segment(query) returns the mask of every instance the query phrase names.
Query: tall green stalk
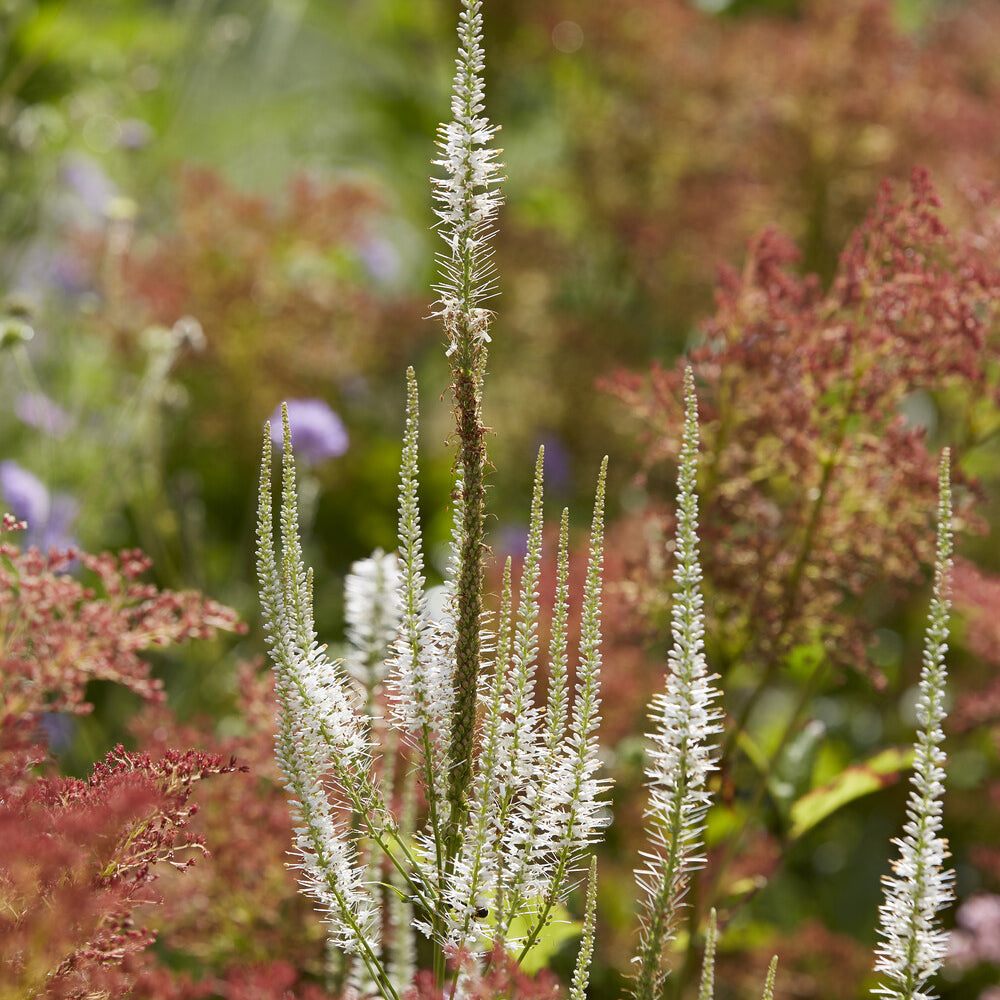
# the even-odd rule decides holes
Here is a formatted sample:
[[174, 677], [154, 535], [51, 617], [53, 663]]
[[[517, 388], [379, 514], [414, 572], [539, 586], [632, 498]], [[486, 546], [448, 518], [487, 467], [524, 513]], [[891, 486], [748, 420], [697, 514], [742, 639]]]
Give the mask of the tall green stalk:
[[455, 668], [453, 676], [454, 697], [450, 738], [447, 800], [450, 807], [446, 844], [447, 857], [454, 860], [468, 816], [468, 792], [473, 779], [473, 745], [477, 688], [482, 654], [480, 639], [486, 504], [484, 479], [487, 463], [482, 407], [482, 389], [492, 313], [481, 304], [494, 293], [491, 239], [500, 202], [498, 151], [488, 147], [497, 130], [484, 115], [482, 0], [464, 0], [458, 26], [459, 47], [451, 101], [452, 120], [440, 126], [438, 143], [443, 155], [434, 164], [445, 169], [446, 177], [433, 180], [440, 234], [449, 249], [439, 256], [440, 272], [436, 315], [440, 316], [447, 336], [458, 447], [457, 476], [462, 516], [459, 539], [459, 563], [455, 597]]

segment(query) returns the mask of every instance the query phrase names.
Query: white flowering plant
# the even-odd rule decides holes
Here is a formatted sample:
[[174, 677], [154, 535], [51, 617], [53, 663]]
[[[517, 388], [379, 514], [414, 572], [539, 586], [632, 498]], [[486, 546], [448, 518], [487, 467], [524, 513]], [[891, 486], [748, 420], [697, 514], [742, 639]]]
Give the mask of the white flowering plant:
[[[443, 587], [427, 587], [418, 494], [418, 390], [410, 369], [399, 487], [398, 550], [356, 563], [346, 583], [347, 653], [338, 661], [318, 640], [312, 605], [312, 581], [300, 540], [295, 467], [287, 409], [282, 416], [282, 470], [277, 492], [272, 485], [271, 428], [264, 430], [257, 537], [259, 584], [279, 707], [276, 751], [295, 817], [294, 849], [302, 887], [320, 909], [346, 984], [359, 995], [401, 1000], [426, 969], [442, 996], [462, 996], [501, 948], [517, 963], [531, 956], [574, 886], [587, 882], [580, 948], [570, 987], [572, 1000], [586, 997], [597, 928], [596, 862], [591, 851], [607, 821], [606, 781], [600, 774], [601, 596], [607, 459], [599, 470], [582, 596], [578, 653], [570, 664], [569, 513], [562, 511], [547, 649], [540, 649], [540, 578], [543, 555], [543, 452], [536, 464], [526, 554], [516, 587], [508, 558], [496, 612], [484, 606], [486, 436], [482, 408], [494, 289], [492, 239], [500, 206], [497, 130], [484, 115], [482, 0], [463, 0], [450, 121], [440, 128], [438, 165], [446, 175], [433, 181], [443, 249], [434, 313], [444, 325], [456, 430], [451, 550]], [[641, 898], [631, 991], [638, 1000], [662, 998], [691, 876], [705, 863], [705, 830], [723, 726], [721, 696], [707, 661], [698, 531], [698, 406], [691, 369], [684, 379], [685, 424], [679, 461], [671, 641], [663, 690], [653, 699], [646, 769], [648, 850], [636, 873]], [[937, 914], [951, 896], [941, 835], [942, 740], [950, 548], [950, 495], [947, 453], [941, 462], [937, 575], [924, 656], [913, 790], [893, 876], [886, 879], [876, 968], [885, 980], [878, 993], [901, 1000], [922, 1000], [945, 951]], [[718, 928], [714, 909], [709, 916], [699, 1000], [713, 997]], [[765, 999], [775, 995], [775, 960], [762, 987]], [[537, 674], [543, 664], [547, 678], [543, 697]]]
[[[417, 931], [429, 943], [429, 965], [440, 988], [459, 989], [463, 965], [447, 961], [460, 951], [481, 961], [497, 943], [526, 958], [586, 868], [586, 856], [605, 822], [596, 733], [600, 717], [600, 623], [605, 463], [598, 476], [577, 663], [571, 676], [569, 637], [569, 513], [564, 512], [557, 558], [557, 596], [548, 651], [546, 700], [539, 705], [536, 690], [543, 521], [543, 452], [538, 458], [526, 556], [516, 597], [508, 561], [498, 615], [483, 611], [483, 584], [486, 456], [481, 408], [491, 313], [482, 305], [492, 292], [491, 238], [499, 205], [497, 152], [488, 146], [496, 131], [483, 115], [482, 3], [468, 2], [461, 15], [451, 121], [440, 130], [444, 178], [435, 182], [443, 242], [437, 312], [447, 336], [459, 449], [452, 497], [453, 535], [447, 578], [436, 603], [427, 589], [418, 502], [418, 393], [413, 371], [408, 372], [407, 415], [399, 489], [398, 555], [378, 554], [355, 567], [347, 583], [348, 658], [336, 663], [317, 641], [311, 602], [311, 576], [302, 559], [290, 426], [285, 415], [278, 544], [274, 536], [269, 428], [265, 435], [258, 528], [258, 566], [264, 616], [275, 669], [280, 716], [277, 751], [296, 817], [296, 846], [303, 887], [321, 906], [331, 944], [348, 956], [350, 982], [362, 992], [397, 999], [414, 980]], [[576, 988], [581, 995], [587, 986], [581, 970]]]

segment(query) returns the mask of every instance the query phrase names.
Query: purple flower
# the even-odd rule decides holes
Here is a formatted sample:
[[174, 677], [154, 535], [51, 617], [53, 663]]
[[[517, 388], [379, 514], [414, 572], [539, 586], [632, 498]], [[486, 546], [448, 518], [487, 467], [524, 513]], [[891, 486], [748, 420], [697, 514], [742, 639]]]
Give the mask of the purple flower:
[[103, 220], [110, 204], [119, 194], [118, 188], [94, 158], [80, 154], [72, 154], [64, 160], [62, 168], [62, 179], [73, 203], [70, 207], [71, 220], [80, 224], [92, 223], [95, 219]]
[[147, 122], [136, 118], [124, 119], [120, 124], [119, 145], [128, 149], [137, 149], [146, 146], [153, 137], [153, 130]]
[[957, 927], [949, 936], [949, 957], [955, 965], [964, 968], [980, 963], [1000, 964], [1000, 896], [987, 894], [977, 894], [966, 900], [958, 909], [956, 916]]
[[[317, 399], [288, 400], [287, 405], [293, 449], [307, 465], [314, 465], [328, 458], [342, 455], [348, 449], [349, 439], [347, 431], [341, 419], [324, 401]], [[272, 443], [278, 448], [282, 447], [282, 415], [280, 404], [270, 416]]]
[[66, 494], [51, 494], [39, 479], [12, 460], [4, 460], [0, 465], [0, 490], [11, 512], [18, 518], [27, 522], [24, 544], [44, 550], [71, 547], [74, 543], [69, 531], [78, 511], [76, 500]]
[[517, 559], [522, 559], [526, 556], [528, 548], [528, 530], [526, 526], [512, 524], [501, 527], [497, 535], [496, 548], [501, 555], [509, 555]]
[[545, 486], [557, 492], [565, 492], [570, 487], [572, 480], [572, 463], [570, 454], [564, 442], [554, 435], [546, 435], [540, 442], [545, 448], [544, 462]]
[[42, 393], [26, 392], [18, 397], [15, 404], [16, 415], [24, 424], [43, 431], [53, 437], [64, 437], [72, 427], [72, 420], [68, 414], [52, 400]]
[[13, 514], [18, 518], [28, 522], [30, 528], [49, 519], [51, 506], [51, 500], [48, 490], [39, 479], [12, 460], [0, 461], [0, 489]]

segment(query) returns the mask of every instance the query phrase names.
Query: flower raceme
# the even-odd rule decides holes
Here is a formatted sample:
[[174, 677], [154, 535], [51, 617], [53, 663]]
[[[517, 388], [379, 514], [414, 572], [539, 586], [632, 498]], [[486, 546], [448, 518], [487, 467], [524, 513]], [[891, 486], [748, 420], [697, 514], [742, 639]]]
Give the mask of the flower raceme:
[[[456, 578], [448, 578], [441, 614], [433, 618], [427, 595], [416, 492], [417, 388], [411, 371], [400, 489], [399, 556], [378, 555], [356, 567], [348, 586], [350, 665], [331, 660], [316, 640], [309, 581], [298, 536], [293, 457], [287, 420], [284, 438], [279, 550], [274, 547], [269, 440], [265, 438], [258, 531], [258, 569], [279, 704], [278, 756], [296, 815], [296, 846], [305, 890], [321, 904], [332, 943], [354, 957], [355, 981], [392, 998], [413, 983], [413, 965], [394, 958], [407, 950], [411, 922], [442, 951], [457, 946], [482, 957], [497, 942], [523, 960], [578, 875], [580, 861], [604, 824], [596, 734], [600, 716], [600, 608], [605, 468], [599, 478], [583, 604], [583, 625], [574, 699], [568, 695], [567, 620], [569, 560], [568, 517], [564, 512], [558, 559], [559, 599], [553, 618], [547, 702], [536, 709], [534, 683], [538, 663], [539, 571], [542, 554], [542, 454], [538, 457], [527, 558], [516, 608], [508, 563], [497, 632], [482, 626], [479, 646], [490, 654], [477, 696], [483, 721], [456, 854], [446, 853], [451, 806], [441, 779], [448, 772], [453, 693]], [[419, 829], [414, 825], [414, 775], [422, 788], [427, 813]], [[461, 553], [462, 510], [456, 508], [453, 553]], [[456, 554], [451, 572], [461, 572]]]
[[953, 899], [952, 886], [954, 872], [943, 868], [948, 855], [947, 842], [940, 834], [946, 758], [941, 746], [943, 731], [951, 565], [953, 548], [949, 452], [946, 448], [940, 460], [937, 548], [933, 594], [929, 610], [916, 710], [919, 728], [914, 746], [914, 767], [903, 835], [892, 842], [900, 850], [891, 875], [884, 878], [885, 901], [880, 908], [879, 944], [876, 954], [876, 970], [886, 978], [874, 992], [892, 1000], [928, 1000], [933, 995], [925, 991], [927, 981], [940, 969], [947, 951], [947, 934], [941, 928], [936, 915]]
[[660, 995], [665, 974], [663, 952], [674, 933], [677, 915], [687, 889], [690, 873], [705, 864], [701, 855], [705, 816], [711, 801], [707, 780], [714, 767], [712, 738], [722, 731], [717, 701], [719, 693], [713, 686], [704, 655], [704, 619], [698, 546], [698, 504], [696, 485], [698, 446], [698, 417], [693, 373], [689, 367], [684, 374], [685, 424], [678, 471], [675, 592], [672, 614], [673, 645], [669, 653], [665, 690], [653, 700], [652, 717], [656, 725], [646, 773], [650, 794], [646, 817], [653, 844], [644, 870], [635, 873], [645, 896], [642, 936], [635, 960], [637, 970], [634, 990], [637, 1000], [649, 1000]]
[[[476, 977], [492, 944], [504, 946], [517, 960], [526, 957], [578, 869], [581, 856], [601, 831], [601, 781], [596, 777], [604, 469], [599, 480], [584, 597], [575, 699], [567, 691], [568, 521], [564, 511], [559, 542], [546, 701], [539, 705], [534, 679], [540, 657], [538, 584], [542, 533], [542, 453], [538, 460], [524, 567], [517, 600], [508, 559], [495, 631], [480, 623], [480, 648], [487, 652], [478, 690], [479, 720], [472, 782], [463, 792], [459, 848], [450, 856], [447, 835], [452, 805], [439, 779], [451, 766], [456, 593], [462, 570], [463, 493], [456, 491], [452, 553], [442, 606], [435, 613], [426, 587], [417, 495], [417, 389], [411, 371], [400, 487], [399, 555], [378, 555], [356, 566], [348, 585], [350, 667], [330, 660], [317, 642], [312, 618], [310, 573], [304, 567], [298, 532], [290, 430], [285, 422], [279, 553], [272, 537], [269, 430], [265, 435], [258, 543], [262, 593], [280, 704], [278, 755], [293, 800], [304, 887], [323, 905], [331, 941], [355, 956], [354, 984], [396, 1000], [408, 986], [427, 981], [414, 964], [411, 924], [429, 936], [443, 958], [428, 974], [445, 987], [444, 955], [457, 948], [464, 957], [453, 974]], [[721, 731], [718, 695], [705, 661], [697, 525], [697, 407], [691, 371], [685, 372], [685, 429], [679, 470], [673, 641], [665, 690], [654, 701], [647, 826], [654, 845], [638, 878], [646, 897], [634, 992], [637, 997], [659, 997], [666, 974], [664, 958], [692, 872], [701, 866], [714, 737]], [[941, 731], [950, 511], [946, 463], [942, 465], [938, 571], [921, 686], [914, 786], [894, 877], [887, 880], [877, 968], [892, 981], [879, 991], [886, 996], [922, 1000], [924, 983], [941, 962], [944, 945], [934, 916], [949, 897], [950, 875], [941, 869], [946, 847], [940, 837]], [[593, 943], [592, 901], [573, 993], [582, 996]], [[414, 777], [422, 788], [425, 814], [418, 828]], [[764, 995], [774, 993], [773, 963]]]
[[440, 126], [438, 143], [443, 155], [433, 163], [444, 169], [446, 177], [432, 179], [440, 232], [448, 251], [438, 256], [442, 277], [436, 288], [441, 297], [437, 309], [449, 338], [448, 355], [489, 343], [489, 312], [480, 304], [494, 293], [491, 239], [502, 198], [498, 189], [501, 167], [497, 160], [500, 150], [489, 147], [498, 129], [484, 115], [483, 71], [485, 59], [482, 44], [482, 0], [468, 0], [460, 11], [459, 46], [451, 103], [452, 120]]

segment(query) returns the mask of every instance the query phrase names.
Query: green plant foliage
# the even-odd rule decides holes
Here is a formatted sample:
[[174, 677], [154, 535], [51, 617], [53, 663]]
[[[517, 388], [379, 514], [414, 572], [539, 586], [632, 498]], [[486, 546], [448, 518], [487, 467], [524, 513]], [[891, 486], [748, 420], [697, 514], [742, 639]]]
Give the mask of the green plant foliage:
[[859, 798], [876, 792], [897, 780], [900, 772], [912, 764], [912, 749], [887, 748], [865, 762], [848, 766], [831, 781], [799, 798], [791, 807], [792, 826], [789, 831], [789, 839], [797, 839], [842, 807]]

